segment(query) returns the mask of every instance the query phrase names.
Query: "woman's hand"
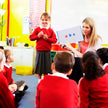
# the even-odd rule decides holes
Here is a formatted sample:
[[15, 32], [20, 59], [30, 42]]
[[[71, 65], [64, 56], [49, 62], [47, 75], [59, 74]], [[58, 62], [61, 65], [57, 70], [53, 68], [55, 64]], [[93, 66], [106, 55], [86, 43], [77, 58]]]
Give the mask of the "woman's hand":
[[66, 49], [70, 51], [74, 51], [72, 50], [74, 49], [69, 42], [68, 41], [66, 45], [62, 45], [62, 48]]
[[68, 41], [67, 44], [62, 47], [74, 53], [76, 56], [81, 57], [82, 57], [83, 54], [78, 51], [77, 50], [76, 48], [72, 47], [70, 43]]

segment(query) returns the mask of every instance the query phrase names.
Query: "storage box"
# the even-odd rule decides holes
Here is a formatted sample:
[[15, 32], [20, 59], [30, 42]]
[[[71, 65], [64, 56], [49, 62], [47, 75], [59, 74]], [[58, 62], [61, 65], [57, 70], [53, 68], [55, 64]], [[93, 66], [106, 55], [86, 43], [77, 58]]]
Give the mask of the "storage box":
[[[58, 44], [53, 44], [52, 47], [51, 51], [69, 51], [69, 50], [61, 48], [62, 47]], [[76, 43], [70, 43], [72, 47], [76, 48]]]
[[16, 74], [25, 75], [32, 75], [33, 73], [33, 67], [29, 66], [16, 66]]

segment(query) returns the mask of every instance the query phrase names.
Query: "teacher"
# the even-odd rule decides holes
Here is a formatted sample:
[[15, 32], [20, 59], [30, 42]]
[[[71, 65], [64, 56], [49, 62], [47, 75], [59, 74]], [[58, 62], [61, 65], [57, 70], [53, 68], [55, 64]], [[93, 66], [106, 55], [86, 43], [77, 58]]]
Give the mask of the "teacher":
[[100, 36], [98, 35], [97, 35], [96, 31], [95, 24], [92, 18], [88, 17], [84, 19], [82, 23], [82, 32], [84, 40], [79, 42], [78, 43], [78, 48], [76, 49], [71, 46], [70, 43], [67, 43], [66, 47], [65, 45], [64, 48], [69, 50], [73, 52], [78, 57], [82, 57], [83, 54], [88, 51], [94, 51], [101, 47], [102, 43], [102, 40]]

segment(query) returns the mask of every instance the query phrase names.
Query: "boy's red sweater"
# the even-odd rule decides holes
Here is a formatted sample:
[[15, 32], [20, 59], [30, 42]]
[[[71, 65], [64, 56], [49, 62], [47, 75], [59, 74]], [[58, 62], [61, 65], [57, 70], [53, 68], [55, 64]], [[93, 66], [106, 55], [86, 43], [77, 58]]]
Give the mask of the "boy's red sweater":
[[9, 68], [4, 65], [5, 74], [4, 74], [8, 82], [8, 84], [9, 84], [13, 83], [12, 72], [12, 66], [10, 67]]
[[36, 108], [78, 108], [78, 92], [77, 83], [73, 80], [67, 79], [60, 77], [56, 76], [46, 75], [43, 80], [42, 79], [37, 87], [36, 103]]
[[98, 78], [91, 81], [88, 81], [84, 78], [82, 78], [79, 82], [79, 87], [80, 103], [80, 108], [90, 108], [88, 107], [93, 108], [108, 108], [108, 74], [103, 75], [102, 77], [98, 77]]

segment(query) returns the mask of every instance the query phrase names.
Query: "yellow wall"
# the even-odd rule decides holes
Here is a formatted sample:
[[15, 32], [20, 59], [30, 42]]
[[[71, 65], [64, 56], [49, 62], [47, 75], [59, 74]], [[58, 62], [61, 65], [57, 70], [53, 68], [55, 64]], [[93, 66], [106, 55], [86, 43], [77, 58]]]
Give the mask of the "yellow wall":
[[[0, 28], [0, 29], [2, 29], [0, 30], [0, 41], [2, 40], [2, 41], [5, 41], [7, 36], [7, 21], [6, 21], [6, 23], [4, 24], [3, 28]], [[0, 7], [1, 8], [3, 7], [3, 9], [6, 9], [5, 14], [1, 17], [1, 21], [3, 19], [3, 22], [4, 20], [7, 20], [7, 0], [5, 0], [5, 2], [3, 3], [3, 5]], [[2, 34], [1, 34], [1, 30], [2, 30]], [[1, 35], [3, 35], [1, 36]]]
[[30, 45], [34, 43], [30, 41], [29, 38], [29, 34], [22, 34], [23, 20], [23, 16], [25, 15], [29, 15], [29, 0], [10, 0], [10, 20], [9, 33], [9, 37], [13, 38], [14, 36], [15, 40], [15, 44], [19, 42], [22, 43], [29, 43]]
[[[23, 18], [24, 15], [28, 15], [30, 11], [29, 8], [30, 10], [29, 6], [30, 0], [10, 0], [10, 14], [9, 18], [10, 16], [9, 20], [10, 18], [9, 23], [9, 37], [11, 38], [15, 38], [15, 44], [19, 42], [23, 43], [24, 42], [29, 43], [29, 45], [35, 46], [35, 42], [32, 41], [32, 43], [29, 39], [29, 34], [22, 34]], [[46, 0], [45, 9], [45, 11], [51, 13], [51, 0]], [[5, 41], [7, 36], [7, 22], [6, 22], [3, 28], [2, 40]], [[5, 4], [4, 2], [3, 7], [7, 9], [7, 0], [5, 0]], [[6, 11], [4, 16], [3, 18], [7, 20], [7, 11]]]
[[51, 0], [46, 0], [46, 7], [45, 11], [51, 13]]
[[[30, 0], [10, 0], [10, 18], [9, 33], [9, 37], [12, 37], [10, 38], [14, 37], [15, 39], [15, 43], [22, 42], [20, 43], [26, 42], [24, 43], [29, 43], [29, 45], [35, 46], [35, 41], [30, 41], [29, 38], [29, 34], [22, 34], [23, 21], [23, 17], [24, 15], [28, 15], [30, 11], [29, 8], [30, 10], [29, 6]], [[7, 22], [6, 22], [3, 28], [2, 40], [5, 41], [7, 36]], [[46, 7], [45, 11], [51, 13], [51, 4], [52, 6], [51, 1], [53, 0], [46, 0]], [[7, 8], [7, 0], [5, 0], [5, 4], [4, 2], [3, 6], [6, 10]], [[7, 19], [7, 11], [6, 11], [4, 16], [3, 19]], [[108, 45], [101, 45], [104, 47], [108, 47]]]
[[108, 45], [103, 44], [102, 47], [108, 47]]

